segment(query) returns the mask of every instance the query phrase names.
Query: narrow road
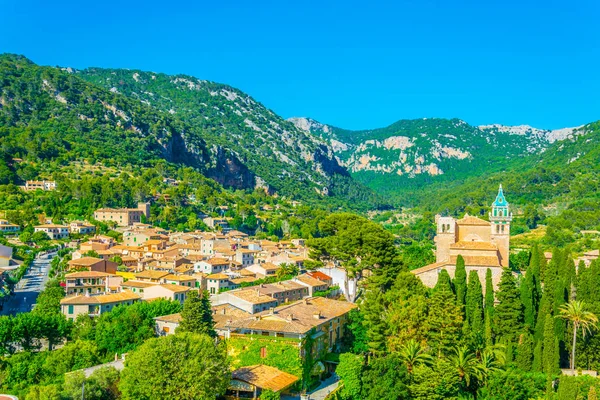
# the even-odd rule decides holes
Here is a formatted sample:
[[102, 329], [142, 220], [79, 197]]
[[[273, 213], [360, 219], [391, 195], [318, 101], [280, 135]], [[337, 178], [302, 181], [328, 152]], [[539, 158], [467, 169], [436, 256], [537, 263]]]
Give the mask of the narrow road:
[[44, 255], [42, 255], [35, 259], [27, 272], [16, 286], [13, 294], [4, 302], [4, 306], [0, 314], [3, 315], [15, 315], [19, 313], [31, 311], [32, 307], [36, 302], [37, 297], [44, 288], [47, 281], [50, 267], [50, 263], [57, 253], [55, 252]]

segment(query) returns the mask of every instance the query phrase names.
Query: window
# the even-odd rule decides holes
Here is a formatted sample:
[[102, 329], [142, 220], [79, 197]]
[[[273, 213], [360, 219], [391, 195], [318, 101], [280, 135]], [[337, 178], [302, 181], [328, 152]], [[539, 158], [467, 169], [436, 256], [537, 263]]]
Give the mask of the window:
[[68, 314], [72, 314], [74, 313], [74, 309], [73, 305], [69, 305], [68, 308]]

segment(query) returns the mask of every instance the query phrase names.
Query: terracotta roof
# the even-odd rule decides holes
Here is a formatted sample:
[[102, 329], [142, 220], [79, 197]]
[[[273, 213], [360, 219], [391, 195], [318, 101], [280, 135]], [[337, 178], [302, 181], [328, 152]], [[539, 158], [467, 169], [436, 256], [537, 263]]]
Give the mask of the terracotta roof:
[[412, 273], [416, 275], [435, 269], [443, 267], [447, 265], [451, 265], [449, 261], [442, 261], [444, 262], [439, 262], [431, 264], [428, 265], [423, 267], [412, 270], [411, 271]]
[[170, 274], [168, 272], [160, 271], [149, 270], [145, 270], [141, 272], [136, 274], [136, 278], [149, 279], [160, 279]]
[[277, 270], [280, 269], [280, 266], [274, 264], [269, 262], [265, 262], [258, 265], [267, 271]]
[[67, 226], [55, 224], [45, 224], [41, 225], [35, 226], [35, 228], [57, 228], [68, 229], [69, 227]]
[[247, 319], [232, 322], [229, 327], [233, 328], [290, 333], [305, 334], [314, 328], [328, 322], [334, 318], [340, 317], [358, 306], [348, 302], [329, 299], [321, 297], [315, 297], [313, 298], [301, 300], [291, 304], [275, 308], [273, 313], [266, 311]]
[[333, 278], [319, 271], [310, 271], [312, 272], [307, 272], [307, 276], [308, 275], [316, 279], [323, 280], [330, 280]]
[[251, 366], [243, 367], [232, 372], [232, 379], [243, 381], [264, 390], [268, 389], [275, 392], [279, 392], [291, 386], [299, 380], [299, 378], [286, 372], [281, 371], [277, 368], [264, 365], [255, 365]]
[[256, 281], [259, 278], [257, 278], [249, 276], [248, 277], [244, 277], [236, 278], [231, 279], [231, 282], [238, 285], [245, 282], [248, 283]]
[[452, 249], [468, 249], [489, 250], [497, 250], [498, 248], [496, 244], [490, 242], [478, 241], [460, 241], [449, 246]]
[[224, 265], [229, 263], [229, 261], [227, 259], [215, 257], [205, 261], [207, 263], [213, 265]]
[[[471, 256], [465, 255], [467, 256], [463, 256], [466, 266], [476, 266], [501, 267], [500, 262], [498, 256]], [[451, 256], [449, 263], [451, 265], [456, 265], [456, 256]]]
[[81, 304], [105, 304], [109, 303], [122, 302], [132, 300], [138, 300], [142, 297], [130, 291], [125, 290], [119, 293], [109, 294], [94, 295], [86, 296], [82, 295], [65, 298], [60, 301], [60, 304], [74, 305]]
[[206, 279], [213, 279], [218, 280], [229, 279], [229, 276], [225, 274], [221, 273], [214, 273], [216, 274], [211, 274], [206, 277]]
[[102, 259], [94, 257], [82, 257], [82, 258], [68, 261], [70, 262], [67, 263], [72, 266], [74, 265], [77, 266], [90, 266], [103, 261]]
[[326, 283], [322, 281], [305, 274], [298, 276], [296, 279], [303, 283], [312, 287], [326, 285]]
[[490, 223], [477, 217], [473, 216], [471, 216], [467, 214], [461, 219], [457, 221], [458, 226], [459, 225], [466, 225], [485, 226], [490, 226]]
[[187, 275], [178, 275], [170, 274], [164, 277], [165, 280], [184, 281], [189, 281], [194, 280], [196, 279], [191, 276]]
[[[501, 267], [500, 262], [497, 256], [463, 256], [466, 266], [472, 266], [495, 267]], [[425, 272], [439, 268], [447, 266], [455, 266], [456, 262], [457, 256], [453, 256], [448, 260], [431, 264], [411, 271], [413, 274], [418, 275]]]
[[178, 323], [180, 322], [182, 318], [180, 313], [174, 313], [176, 314], [172, 314], [163, 316], [155, 317], [154, 320], [164, 322], [174, 323]]
[[115, 274], [111, 274], [102, 272], [94, 271], [80, 271], [82, 272], [78, 272], [70, 273], [65, 275], [65, 278], [95, 278], [99, 277], [116, 276]]
[[173, 284], [161, 284], [159, 285], [153, 285], [153, 287], [155, 286], [159, 286], [173, 292], [177, 293], [186, 292], [192, 289], [191, 288], [186, 286], [185, 286]]
[[263, 295], [258, 292], [254, 289], [245, 289], [241, 290], [236, 290], [228, 292], [228, 293], [237, 297], [252, 304], [262, 304], [267, 303], [276, 302], [276, 300], [269, 296]]
[[249, 318], [251, 314], [234, 306], [230, 304], [221, 304], [223, 305], [214, 306], [212, 307], [213, 315], [213, 320], [215, 323], [215, 329], [222, 329], [226, 327], [231, 321]]
[[143, 289], [151, 286], [155, 286], [155, 283], [137, 281], [133, 280], [130, 280], [121, 284], [121, 287], [126, 287], [139, 288]]

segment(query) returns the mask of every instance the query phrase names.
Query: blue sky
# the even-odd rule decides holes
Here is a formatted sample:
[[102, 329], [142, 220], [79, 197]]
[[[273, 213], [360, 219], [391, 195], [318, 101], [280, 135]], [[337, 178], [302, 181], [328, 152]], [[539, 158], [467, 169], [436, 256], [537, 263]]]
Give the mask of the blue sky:
[[231, 85], [245, 91], [282, 116], [309, 116], [323, 122], [350, 129], [382, 127], [402, 118], [439, 117], [458, 117], [472, 124], [500, 123], [509, 125], [526, 124], [541, 128], [575, 126], [600, 119], [600, 32], [597, 28], [600, 1], [513, 1], [440, 1], [420, 0], [391, 2], [313, 1], [162, 1], [51, 1], [0, 0], [0, 52], [22, 53], [38, 64], [84, 68], [90, 66], [130, 68], [169, 73], [183, 73]]

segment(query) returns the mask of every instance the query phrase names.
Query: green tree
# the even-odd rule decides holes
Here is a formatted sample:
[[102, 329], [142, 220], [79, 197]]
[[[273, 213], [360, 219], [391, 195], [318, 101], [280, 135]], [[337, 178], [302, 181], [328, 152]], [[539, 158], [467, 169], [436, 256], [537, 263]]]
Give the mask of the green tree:
[[519, 345], [518, 343], [516, 361], [517, 367], [524, 371], [532, 371], [533, 366], [534, 350], [535, 345], [532, 334], [527, 333], [521, 334]]
[[474, 353], [470, 352], [466, 346], [454, 347], [453, 354], [448, 358], [452, 367], [459, 376], [459, 381], [467, 387], [471, 384], [472, 379], [481, 379], [481, 367]]
[[523, 327], [523, 306], [520, 298], [520, 294], [513, 275], [510, 269], [504, 269], [499, 286], [497, 295], [498, 303], [494, 310], [494, 326], [496, 336], [503, 338], [514, 344]]
[[524, 323], [528, 329], [533, 330], [536, 325], [536, 319], [538, 308], [538, 304], [540, 299], [538, 290], [539, 288], [539, 283], [535, 274], [535, 268], [530, 264], [526, 272], [525, 277], [521, 282], [520, 293], [524, 311]]
[[260, 395], [259, 400], [279, 400], [281, 397], [279, 393], [266, 389], [268, 390], [263, 390]]
[[446, 269], [442, 269], [438, 275], [438, 279], [434, 288], [434, 292], [435, 291], [442, 289], [449, 290], [447, 291], [453, 292], [454, 290], [453, 284], [449, 274]]
[[473, 333], [483, 336], [484, 324], [484, 317], [483, 313], [484, 309], [483, 296], [481, 283], [477, 271], [470, 271], [468, 279], [468, 283], [466, 297], [466, 319]]
[[460, 341], [463, 322], [461, 307], [457, 305], [455, 296], [447, 290], [437, 290], [430, 299], [429, 314], [426, 323], [427, 341], [435, 353], [440, 354], [448, 352]]
[[542, 368], [544, 373], [551, 374], [558, 373], [559, 369], [558, 339], [555, 337], [554, 322], [551, 315], [546, 315], [545, 320], [542, 353]]
[[575, 300], [561, 306], [559, 310], [559, 317], [568, 321], [571, 323], [573, 331], [572, 347], [570, 365], [571, 370], [575, 370], [575, 357], [577, 334], [578, 329], [581, 329], [582, 335], [585, 339], [585, 335], [595, 328], [598, 322], [597, 316], [591, 312], [586, 310], [586, 306], [584, 302]]
[[357, 400], [361, 399], [362, 385], [361, 379], [364, 365], [363, 357], [349, 353], [340, 353], [340, 360], [336, 372], [339, 377], [343, 385], [341, 391], [342, 397], [345, 399], [352, 399]]
[[[359, 216], [347, 213], [341, 213], [331, 215], [319, 223], [319, 229], [323, 237], [311, 239], [307, 243], [311, 249], [310, 258], [324, 262], [334, 262], [347, 271], [345, 286], [348, 286], [350, 281], [354, 282], [354, 287], [358, 287], [357, 282], [362, 279], [363, 270], [372, 270], [370, 284], [382, 290], [387, 290], [393, 283], [398, 273], [405, 268], [402, 263], [397, 249], [394, 243], [394, 236], [380, 225]], [[349, 301], [354, 302], [358, 293], [350, 294], [346, 287], [344, 293]]]
[[454, 282], [453, 280], [456, 296], [456, 300], [458, 305], [464, 309], [466, 303], [467, 283], [467, 276], [464, 258], [460, 255], [458, 255], [456, 263], [456, 268]]
[[408, 373], [408, 374], [412, 374], [414, 368], [421, 365], [431, 365], [433, 362], [433, 357], [427, 353], [424, 347], [419, 343], [414, 340], [409, 340], [400, 350], [399, 355], [400, 359], [406, 368]]
[[371, 359], [368, 365], [362, 372], [362, 393], [360, 398], [366, 400], [376, 400], [383, 399], [395, 400], [399, 398], [408, 398], [409, 394], [406, 386], [407, 380], [407, 372], [396, 354], [390, 354], [382, 357], [375, 357]]
[[198, 291], [190, 291], [184, 303], [183, 309], [181, 313], [181, 321], [177, 330], [183, 332], [189, 332], [201, 334], [206, 334], [213, 338], [217, 336], [214, 327], [214, 321], [212, 315], [212, 311], [208, 292], [204, 290], [201, 296]]
[[133, 399], [140, 400], [151, 399], [183, 399], [200, 398], [204, 399], [215, 398], [225, 392], [230, 380], [229, 363], [224, 345], [215, 345], [214, 340], [209, 336], [185, 332], [163, 337], [150, 339], [136, 350], [128, 355], [127, 362], [121, 374], [121, 380], [119, 386], [124, 400]]

